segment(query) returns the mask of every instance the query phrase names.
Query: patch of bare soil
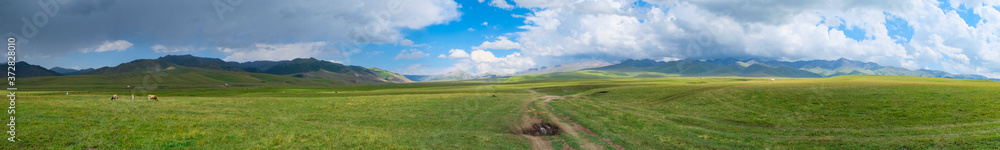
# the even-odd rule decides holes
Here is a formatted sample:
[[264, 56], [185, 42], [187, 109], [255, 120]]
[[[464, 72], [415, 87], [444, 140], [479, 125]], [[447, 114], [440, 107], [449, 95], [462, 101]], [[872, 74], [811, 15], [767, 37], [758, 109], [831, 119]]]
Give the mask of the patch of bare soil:
[[542, 123], [536, 123], [532, 124], [529, 128], [523, 128], [518, 131], [520, 135], [521, 134], [536, 136], [551, 136], [558, 135], [560, 132], [560, 128], [557, 126], [550, 123], [546, 123], [544, 122]]

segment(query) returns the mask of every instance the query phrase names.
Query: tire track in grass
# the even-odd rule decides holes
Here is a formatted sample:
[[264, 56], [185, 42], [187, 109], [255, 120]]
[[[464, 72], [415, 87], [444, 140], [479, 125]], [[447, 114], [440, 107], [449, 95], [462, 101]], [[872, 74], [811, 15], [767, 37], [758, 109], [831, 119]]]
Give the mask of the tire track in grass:
[[[520, 134], [519, 131], [518, 130], [525, 128], [530, 128], [533, 124], [542, 122], [542, 119], [530, 114], [535, 111], [529, 111], [528, 106], [539, 99], [544, 97], [536, 97], [538, 98], [533, 98], [526, 101], [522, 104], [521, 109], [522, 114], [521, 121], [520, 125], [514, 129], [516, 134]], [[553, 148], [550, 141], [543, 137], [524, 134], [521, 135], [530, 141], [533, 149], [538, 150], [553, 150]], [[533, 90], [530, 90], [531, 93], [537, 93]]]
[[[575, 121], [572, 120], [567, 117], [559, 117], [554, 114], [556, 113], [547, 112], [548, 118], [556, 124], [567, 133], [568, 133], [578, 141], [584, 149], [604, 149], [604, 146], [598, 145], [579, 135], [581, 131], [585, 134], [596, 137], [612, 146], [614, 148], [618, 150], [624, 149], [624, 147], [615, 144], [608, 138], [602, 137], [598, 135], [594, 132], [584, 127]], [[560, 99], [563, 97], [553, 96], [547, 96], [547, 98], [540, 104], [542, 109], [547, 110], [551, 109], [549, 105], [549, 102], [554, 99]]]
[[[604, 149], [605, 146], [596, 144], [580, 134], [586, 134], [590, 136], [597, 137], [614, 148], [620, 150], [625, 148], [621, 146], [614, 144], [609, 138], [601, 137], [594, 132], [582, 126], [578, 123], [566, 117], [561, 117], [549, 110], [552, 109], [548, 104], [554, 99], [560, 99], [563, 97], [548, 95], [531, 99], [525, 102], [522, 107], [522, 113], [523, 111], [521, 128], [528, 127], [535, 123], [540, 123], [544, 121], [538, 115], [544, 114], [544, 117], [548, 119], [549, 122], [558, 126], [562, 133], [568, 134], [572, 139], [562, 139], [567, 141], [571, 140], [580, 144], [581, 148], [586, 149]], [[552, 149], [551, 142], [542, 137], [521, 134], [532, 142], [532, 149]], [[527, 109], [532, 105], [533, 105], [541, 110], [531, 110]], [[539, 99], [545, 99], [539, 103], [536, 103]], [[528, 90], [532, 93], [538, 93], [533, 90]], [[564, 149], [571, 148], [569, 147], [564, 147]], [[530, 114], [537, 114], [534, 116]]]

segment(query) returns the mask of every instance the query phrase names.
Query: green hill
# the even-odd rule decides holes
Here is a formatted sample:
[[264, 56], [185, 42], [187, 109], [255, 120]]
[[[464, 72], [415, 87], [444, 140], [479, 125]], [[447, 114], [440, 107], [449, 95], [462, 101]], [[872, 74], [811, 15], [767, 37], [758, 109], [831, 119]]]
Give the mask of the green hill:
[[319, 60], [314, 58], [310, 58], [306, 59], [302, 58], [298, 58], [290, 61], [278, 63], [264, 71], [265, 73], [281, 75], [287, 75], [295, 77], [308, 78], [330, 79], [337, 80], [345, 80], [353, 83], [374, 82], [411, 82], [410, 80], [400, 75], [379, 69], [377, 71], [358, 66], [347, 66], [342, 64]]
[[[369, 69], [357, 66], [345, 66], [340, 64], [314, 59], [298, 59], [291, 61], [282, 61], [269, 68], [266, 72], [274, 74], [245, 72], [238, 66], [216, 59], [195, 57], [188, 55], [181, 56], [167, 56], [156, 59], [142, 59], [120, 64], [114, 67], [104, 67], [90, 71], [78, 76], [47, 77], [28, 80], [19, 80], [22, 84], [31, 86], [36, 89], [117, 88], [125, 89], [131, 87], [140, 87], [150, 89], [203, 88], [254, 87], [281, 87], [290, 86], [303, 87], [396, 82], [411, 82], [400, 75], [377, 68]], [[180, 62], [186, 65], [179, 65], [168, 61]]]
[[242, 71], [248, 71], [243, 69], [244, 67], [240, 66], [239, 63], [229, 63], [217, 58], [213, 58], [197, 57], [190, 55], [168, 55], [156, 59], [159, 60], [171, 63], [182, 66], [191, 67], [210, 69], [218, 70], [231, 71], [241, 72]]
[[[251, 70], [258, 70], [255, 72], [263, 72], [273, 66], [286, 61], [251, 61], [249, 62], [237, 63], [238, 64], [248, 71]], [[231, 63], [235, 63], [236, 62], [229, 62]]]
[[655, 61], [653, 60], [647, 59], [639, 60], [629, 59], [624, 61], [623, 61], [613, 65], [609, 65], [601, 67], [590, 69], [593, 70], [609, 70], [624, 69], [635, 68], [650, 67], [662, 65], [665, 63]]
[[[337, 84], [353, 83], [412, 82], [400, 75], [380, 69], [375, 70], [357, 66], [346, 66], [341, 64], [318, 60], [313, 58], [305, 59], [297, 59], [290, 61], [280, 61], [276, 62], [270, 61], [247, 62], [246, 64], [233, 62], [226, 62], [216, 58], [209, 58], [197, 57], [189, 55], [169, 55], [155, 59], [142, 59], [136, 60], [113, 67], [104, 67], [81, 74], [84, 75], [110, 75], [119, 76], [131, 74], [138, 74], [154, 72], [161, 70], [168, 70], [168, 68], [179, 68], [183, 70], [192, 70], [188, 68], [199, 68], [198, 71], [203, 71], [210, 72], [204, 76], [216, 76], [219, 81], [248, 82], [266, 82], [270, 80], [226, 80], [229, 79], [238, 79], [247, 77], [227, 77], [223, 75], [230, 75], [245, 76], [257, 72], [290, 77], [294, 77], [314, 79], [327, 79]], [[268, 68], [262, 71], [260, 68]], [[281, 79], [282, 82], [287, 79]]]
[[[15, 63], [15, 67], [13, 71], [15, 72], [15, 77], [18, 78], [30, 78], [35, 77], [56, 76], [61, 76], [62, 74], [56, 72], [37, 65], [33, 65], [23, 61], [22, 61]], [[7, 69], [9, 66], [5, 63], [1, 65], [3, 66], [1, 67]]]
[[387, 81], [392, 82], [414, 82], [402, 75], [388, 71], [379, 68], [373, 67], [372, 67], [368, 69], [372, 70], [375, 73], [381, 78]]
[[741, 72], [740, 76], [749, 77], [771, 77], [771, 75], [782, 75], [783, 77], [806, 78], [817, 78], [822, 76], [811, 72], [800, 70], [795, 69], [783, 66], [775, 68], [768, 67], [763, 65], [755, 64], [749, 66]]
[[60, 67], [54, 67], [50, 69], [48, 70], [50, 70], [58, 73], [64, 75], [77, 75], [94, 70], [93, 68], [81, 69], [77, 70], [77, 69], [64, 68]]
[[[50, 89], [59, 90], [78, 90], [111, 89], [131, 90], [137, 87], [147, 89], [191, 89], [249, 87], [309, 87], [339, 85], [352, 84], [348, 81], [319, 79], [308, 79], [277, 75], [259, 73], [237, 72], [170, 65], [159, 69], [154, 69], [150, 71], [139, 70], [118, 72], [111, 71], [128, 70], [124, 68], [106, 68], [96, 74], [70, 76], [42, 77], [18, 80], [19, 84], [24, 85], [27, 89], [40, 90]], [[119, 67], [134, 68], [135, 64], [125, 64]], [[156, 62], [154, 61], [138, 61], [142, 63]]]
[[113, 67], [104, 67], [93, 70], [89, 72], [83, 73], [80, 75], [98, 75], [117, 74], [128, 73], [145, 72], [158, 70], [162, 70], [177, 65], [167, 62], [161, 60], [147, 59], [139, 59], [127, 63], [123, 63], [117, 66]]

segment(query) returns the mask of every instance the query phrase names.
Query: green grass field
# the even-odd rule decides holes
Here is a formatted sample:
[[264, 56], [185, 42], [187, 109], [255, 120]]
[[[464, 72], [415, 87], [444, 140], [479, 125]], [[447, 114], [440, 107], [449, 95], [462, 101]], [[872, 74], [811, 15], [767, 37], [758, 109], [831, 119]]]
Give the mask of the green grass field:
[[[161, 101], [149, 101], [137, 94], [137, 100], [129, 100], [131, 90], [91, 88], [75, 86], [44, 85], [44, 91], [32, 91], [30, 86], [19, 87], [16, 115], [18, 143], [0, 142], [0, 148], [7, 149], [319, 149], [332, 147], [350, 149], [529, 149], [536, 148], [615, 149], [934, 149], [990, 149], [1000, 147], [1000, 86], [1000, 82], [989, 81], [890, 76], [842, 76], [830, 78], [805, 79], [735, 78], [650, 78], [561, 80], [515, 77], [503, 82], [495, 80], [342, 86], [311, 86], [300, 88], [285, 86], [250, 86], [238, 88], [195, 86], [200, 88], [150, 90], [141, 92], [158, 95]], [[531, 138], [515, 133], [525, 121], [525, 116], [554, 123], [567, 130], [559, 135]], [[110, 94], [119, 94], [125, 100], [111, 101]]]

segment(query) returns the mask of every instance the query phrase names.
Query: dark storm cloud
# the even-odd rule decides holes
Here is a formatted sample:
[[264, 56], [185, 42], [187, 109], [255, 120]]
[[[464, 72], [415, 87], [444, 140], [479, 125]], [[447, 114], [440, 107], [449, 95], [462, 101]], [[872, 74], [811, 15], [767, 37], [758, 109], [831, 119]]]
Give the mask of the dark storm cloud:
[[[23, 51], [22, 56], [33, 57], [45, 57], [49, 55], [59, 55], [91, 49], [106, 41], [124, 40], [164, 45], [168, 47], [191, 47], [203, 49], [251, 47], [257, 43], [278, 44], [323, 41], [337, 44], [352, 43], [375, 43], [394, 42], [402, 38], [398, 30], [402, 28], [421, 28], [428, 25], [443, 23], [456, 19], [460, 15], [454, 2], [438, 0], [408, 1], [374, 1], [352, 0], [326, 1], [268, 1], [246, 0], [173, 0], [169, 1], [137, 0], [62, 1], [56, 0], [26, 1], [12, 0], [0, 7], [0, 20], [9, 22], [0, 24], [0, 31], [16, 35], [23, 42], [20, 48], [32, 51]], [[339, 47], [330, 47], [333, 51]]]

